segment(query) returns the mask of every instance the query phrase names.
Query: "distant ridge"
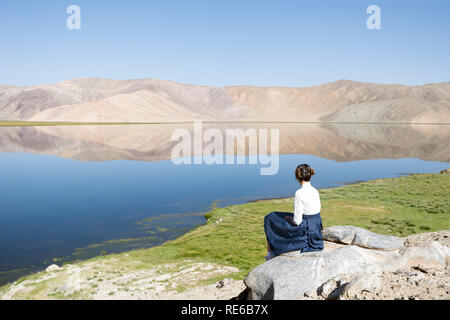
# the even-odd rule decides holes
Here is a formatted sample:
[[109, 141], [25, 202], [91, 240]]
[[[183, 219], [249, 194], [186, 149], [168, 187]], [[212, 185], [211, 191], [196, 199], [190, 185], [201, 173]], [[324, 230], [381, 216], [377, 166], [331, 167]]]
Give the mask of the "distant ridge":
[[0, 84], [0, 91], [7, 89], [15, 88], [16, 87], [12, 85]]
[[97, 78], [80, 78], [47, 85], [20, 87], [0, 85], [0, 120], [64, 121], [69, 122], [142, 122], [161, 121], [165, 122], [201, 120], [218, 121], [315, 121], [437, 123], [450, 122], [450, 82], [412, 86], [397, 84], [380, 84], [341, 80], [321, 85], [309, 87], [271, 87], [233, 86], [219, 87], [184, 84], [166, 80], [148, 79], [126, 80], [113, 80]]

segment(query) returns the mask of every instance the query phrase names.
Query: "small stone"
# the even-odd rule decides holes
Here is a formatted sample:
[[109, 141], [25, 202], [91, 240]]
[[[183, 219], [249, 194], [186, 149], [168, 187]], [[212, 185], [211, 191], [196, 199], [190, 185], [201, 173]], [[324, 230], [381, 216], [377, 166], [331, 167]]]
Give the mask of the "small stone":
[[311, 297], [315, 296], [315, 294], [313, 290], [308, 290], [310, 291], [306, 291], [304, 294], [304, 297]]
[[65, 292], [70, 290], [70, 287], [68, 285], [64, 285], [60, 287], [59, 288], [58, 290], [62, 292]]
[[53, 272], [61, 269], [60, 268], [60, 267], [55, 264], [51, 264], [53, 265], [48, 266], [45, 271], [45, 272], [50, 273], [48, 272]]
[[362, 297], [364, 292], [374, 293], [379, 291], [382, 287], [382, 281], [380, 276], [375, 274], [368, 274], [357, 277], [353, 280], [342, 290], [341, 294], [341, 298], [358, 298]]
[[323, 297], [323, 298], [327, 298], [333, 291], [339, 287], [339, 283], [335, 280], [334, 279], [330, 279], [321, 285], [318, 290], [319, 295]]
[[222, 280], [221, 280], [217, 283], [216, 288], [220, 289], [225, 287], [231, 284], [231, 280], [229, 279], [224, 279]]

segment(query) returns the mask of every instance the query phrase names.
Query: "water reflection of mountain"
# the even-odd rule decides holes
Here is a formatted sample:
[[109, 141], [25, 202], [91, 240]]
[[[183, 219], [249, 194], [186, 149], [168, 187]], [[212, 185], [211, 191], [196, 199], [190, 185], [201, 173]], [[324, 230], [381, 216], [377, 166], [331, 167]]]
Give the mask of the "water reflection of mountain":
[[[438, 125], [323, 124], [204, 124], [204, 130], [214, 127], [219, 129], [225, 134], [225, 129], [248, 128], [276, 128], [280, 130], [280, 154], [308, 154], [338, 161], [348, 161], [368, 159], [397, 158], [416, 158], [437, 161], [450, 161], [450, 126]], [[193, 133], [193, 124], [165, 124], [161, 125], [82, 126], [15, 127], [0, 128], [0, 152], [21, 152], [47, 154], [83, 161], [98, 161], [124, 159], [149, 161], [170, 160], [171, 151], [176, 142], [171, 141], [172, 132], [178, 128], [184, 128]]]

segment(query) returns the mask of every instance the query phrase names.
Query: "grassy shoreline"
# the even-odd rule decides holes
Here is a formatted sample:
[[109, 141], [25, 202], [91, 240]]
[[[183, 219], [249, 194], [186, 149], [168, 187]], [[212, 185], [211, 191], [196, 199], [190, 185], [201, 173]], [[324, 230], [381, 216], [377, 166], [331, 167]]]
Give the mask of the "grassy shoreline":
[[[169, 267], [160, 272], [175, 272], [185, 263], [206, 263], [237, 268], [238, 271], [228, 274], [229, 278], [242, 279], [250, 270], [264, 261], [266, 247], [263, 226], [264, 216], [272, 211], [293, 211], [293, 198], [262, 200], [220, 208], [214, 208], [207, 216], [208, 222], [192, 230], [180, 237], [155, 247], [96, 257], [70, 265], [83, 269], [86, 265], [93, 265], [106, 272], [113, 281], [118, 272], [125, 274], [161, 266], [176, 266], [172, 271]], [[325, 227], [336, 225], [352, 225], [362, 227], [377, 233], [404, 236], [419, 233], [450, 229], [450, 174], [421, 174], [391, 178], [380, 179], [333, 188], [320, 190], [322, 205], [322, 216]], [[55, 287], [55, 283], [64, 282], [63, 273], [51, 279], [45, 279], [46, 273], [40, 272], [20, 279], [16, 283], [44, 279], [30, 292], [25, 295], [17, 295], [16, 298], [58, 298], [50, 295], [49, 290]], [[216, 275], [193, 285], [213, 283], [221, 278]], [[0, 296], [11, 288], [10, 284], [0, 287]], [[84, 293], [72, 298], [88, 298], [87, 292]], [[93, 277], [88, 271], [81, 278], [88, 279]], [[59, 298], [71, 298], [63, 295]]]

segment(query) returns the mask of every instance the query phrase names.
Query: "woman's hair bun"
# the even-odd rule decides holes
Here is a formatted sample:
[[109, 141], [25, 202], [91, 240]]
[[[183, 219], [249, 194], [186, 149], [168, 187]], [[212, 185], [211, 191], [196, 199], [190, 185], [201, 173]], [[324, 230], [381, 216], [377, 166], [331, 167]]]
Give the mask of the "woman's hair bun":
[[311, 176], [315, 175], [315, 170], [312, 168], [307, 164], [302, 164], [296, 167], [295, 174], [296, 179], [300, 182], [305, 181], [310, 181], [311, 177]]

